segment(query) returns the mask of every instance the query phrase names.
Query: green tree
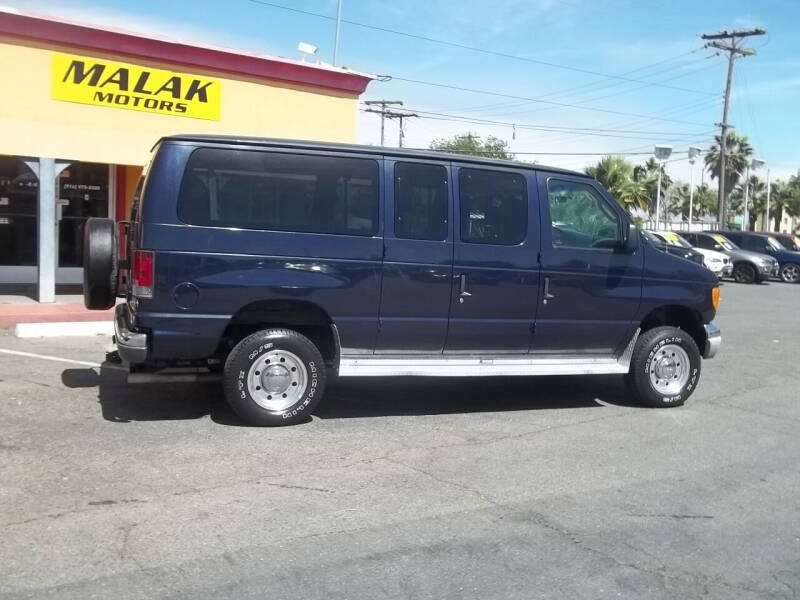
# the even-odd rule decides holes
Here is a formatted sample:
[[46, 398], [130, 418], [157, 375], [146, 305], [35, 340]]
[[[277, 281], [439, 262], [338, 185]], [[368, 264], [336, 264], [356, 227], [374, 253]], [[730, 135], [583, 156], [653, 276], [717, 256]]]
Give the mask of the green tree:
[[432, 141], [429, 147], [433, 150], [447, 152], [480, 156], [493, 158], [508, 159], [513, 159], [514, 155], [508, 149], [508, 142], [492, 136], [488, 136], [485, 141], [481, 137], [471, 133], [467, 133], [454, 136], [455, 137], [449, 139], [443, 138]]
[[711, 189], [706, 183], [703, 186], [696, 186], [694, 198], [694, 210], [698, 216], [716, 215], [718, 211], [718, 196], [715, 190]]
[[[735, 188], [744, 172], [753, 154], [753, 149], [746, 136], [741, 136], [733, 132], [729, 132], [726, 137], [725, 193], [727, 198]], [[714, 143], [705, 156], [705, 166], [713, 179], [718, 179], [720, 170], [720, 151], [721, 135], [716, 135]]]
[[[643, 183], [647, 189], [649, 202], [648, 211], [651, 215], [655, 213], [656, 204], [656, 197], [658, 189], [658, 174], [661, 167], [659, 161], [652, 157], [646, 161], [644, 165], [639, 165], [634, 168], [634, 180]], [[668, 188], [672, 185], [672, 180], [666, 171], [662, 170], [661, 181], [661, 191], [662, 211], [663, 211]]]
[[[690, 199], [690, 188], [689, 184], [682, 182], [676, 182], [671, 191], [673, 202], [673, 206], [681, 216], [684, 221], [688, 221], [689, 217]], [[692, 206], [693, 218], [696, 214], [696, 207]]]
[[[757, 218], [764, 213], [766, 206], [766, 183], [755, 175], [751, 175], [749, 179], [748, 200], [748, 220], [749, 230], [754, 230]], [[732, 213], [744, 213], [745, 182], [741, 182], [737, 186], [731, 193], [730, 202], [730, 209]]]
[[779, 229], [784, 213], [794, 217], [800, 216], [800, 178], [797, 176], [792, 176], [788, 182], [777, 180], [771, 184], [770, 213], [770, 217], [769, 230], [775, 230]]
[[634, 166], [623, 158], [609, 155], [603, 158], [596, 164], [586, 168], [586, 173], [593, 177], [609, 191], [621, 206], [630, 212], [634, 209], [648, 210], [649, 201], [648, 189], [646, 180], [638, 180], [634, 178]]

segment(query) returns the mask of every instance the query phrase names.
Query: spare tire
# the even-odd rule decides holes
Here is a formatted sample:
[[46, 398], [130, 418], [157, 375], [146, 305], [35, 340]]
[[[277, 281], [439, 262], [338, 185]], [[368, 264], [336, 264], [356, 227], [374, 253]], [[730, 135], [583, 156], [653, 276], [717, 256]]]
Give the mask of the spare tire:
[[87, 220], [84, 231], [83, 260], [83, 280], [84, 302], [87, 309], [104, 310], [113, 306], [116, 300], [118, 284], [118, 236], [115, 222], [111, 219], [94, 217]]

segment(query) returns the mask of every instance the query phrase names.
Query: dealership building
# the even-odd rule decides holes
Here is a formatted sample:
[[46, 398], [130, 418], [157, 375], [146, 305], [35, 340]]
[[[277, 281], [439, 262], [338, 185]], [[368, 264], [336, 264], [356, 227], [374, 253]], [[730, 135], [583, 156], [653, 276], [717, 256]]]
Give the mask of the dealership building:
[[180, 133], [228, 134], [344, 142], [356, 141], [358, 97], [374, 77], [343, 68], [193, 44], [15, 12], [0, 10], [0, 62], [4, 67], [4, 89], [0, 97], [0, 286], [35, 285], [40, 302], [54, 301], [56, 286], [82, 282], [82, 229], [88, 217], [127, 218], [134, 188], [153, 145], [162, 136]]

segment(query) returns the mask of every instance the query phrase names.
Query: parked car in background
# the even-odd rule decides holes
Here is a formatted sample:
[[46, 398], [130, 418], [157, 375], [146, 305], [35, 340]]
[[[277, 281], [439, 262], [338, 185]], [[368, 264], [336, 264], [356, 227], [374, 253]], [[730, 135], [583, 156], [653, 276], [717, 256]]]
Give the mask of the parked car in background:
[[642, 232], [645, 239], [658, 249], [668, 253], [691, 261], [706, 267], [703, 255], [701, 253], [694, 250], [690, 246], [686, 247], [679, 244], [674, 244], [666, 240], [657, 232], [646, 230]]
[[787, 249], [793, 251], [800, 251], [800, 237], [796, 235], [792, 234], [778, 233], [771, 233], [769, 234]]
[[723, 253], [714, 250], [695, 247], [679, 234], [675, 232], [653, 232], [668, 243], [691, 249], [703, 255], [705, 266], [713, 272], [720, 278], [732, 275], [733, 266], [729, 257]]
[[741, 247], [756, 252], [767, 254], [774, 258], [779, 264], [779, 275], [782, 281], [789, 283], [800, 283], [800, 252], [787, 249], [770, 234], [753, 232], [731, 231], [725, 232], [725, 236]]
[[721, 234], [716, 232], [686, 232], [681, 235], [694, 247], [713, 250], [727, 254], [733, 263], [732, 275], [735, 281], [742, 283], [755, 283], [778, 276], [779, 264], [775, 259], [768, 255], [743, 249]]
[[652, 248], [612, 196], [588, 175], [532, 164], [414, 150], [285, 140], [186, 135], [163, 138], [156, 146], [134, 198], [134, 209], [123, 241], [111, 219], [89, 218], [84, 235], [84, 302], [89, 309], [107, 309], [116, 304], [114, 339], [131, 381], [145, 377], [187, 377], [187, 368], [206, 378], [220, 376], [229, 405], [247, 422], [262, 426], [304, 421], [323, 396], [328, 370], [344, 377], [621, 374], [637, 399], [653, 408], [682, 405], [697, 387], [704, 358], [713, 357], [722, 340], [719, 328], [713, 323], [720, 297], [717, 277], [705, 268]]

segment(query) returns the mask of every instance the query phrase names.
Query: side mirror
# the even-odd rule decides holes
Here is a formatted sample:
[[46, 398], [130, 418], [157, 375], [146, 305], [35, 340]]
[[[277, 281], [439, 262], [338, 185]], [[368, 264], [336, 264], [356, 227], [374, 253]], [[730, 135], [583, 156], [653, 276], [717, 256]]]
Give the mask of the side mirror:
[[619, 246], [619, 250], [620, 252], [629, 254], [635, 252], [639, 245], [639, 229], [632, 223], [624, 223], [623, 221], [621, 229], [621, 240]]
[[715, 243], [713, 247], [714, 250], [719, 251], [723, 251], [723, 247], [720, 244], [716, 243]]

